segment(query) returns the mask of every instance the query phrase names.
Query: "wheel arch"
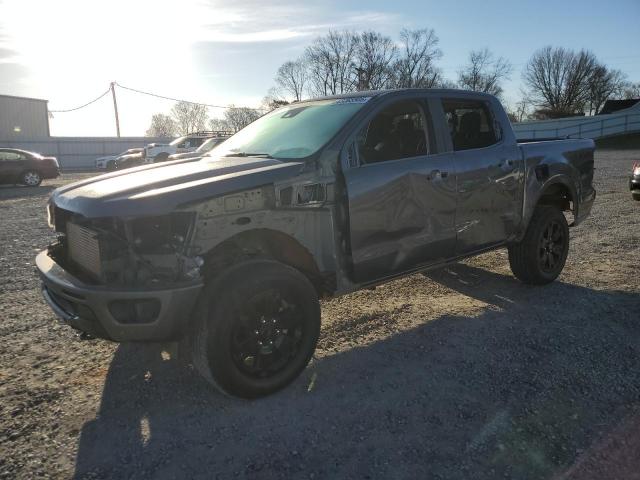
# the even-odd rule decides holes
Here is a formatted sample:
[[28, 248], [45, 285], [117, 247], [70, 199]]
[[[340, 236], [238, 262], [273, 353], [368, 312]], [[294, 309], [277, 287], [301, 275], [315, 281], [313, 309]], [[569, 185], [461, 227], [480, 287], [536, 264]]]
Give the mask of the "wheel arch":
[[534, 205], [551, 205], [559, 207], [563, 211], [571, 211], [575, 216], [576, 212], [576, 204], [577, 196], [575, 188], [569, 180], [563, 177], [557, 177], [557, 178], [549, 180], [542, 188]]
[[309, 279], [320, 295], [326, 290], [323, 285], [323, 278], [316, 260], [311, 252], [294, 237], [284, 232], [267, 228], [256, 228], [237, 233], [212, 247], [203, 255], [205, 280], [213, 278], [221, 271], [235, 264], [248, 259], [256, 259], [260, 258], [276, 260], [299, 271]]
[[525, 194], [525, 201], [523, 215], [523, 227], [518, 237], [517, 242], [523, 236], [537, 206], [542, 205], [549, 205], [558, 207], [562, 212], [570, 212], [574, 220], [577, 216], [578, 210], [578, 197], [575, 186], [569, 177], [565, 175], [554, 175], [547, 180], [541, 185], [536, 183], [527, 187]]

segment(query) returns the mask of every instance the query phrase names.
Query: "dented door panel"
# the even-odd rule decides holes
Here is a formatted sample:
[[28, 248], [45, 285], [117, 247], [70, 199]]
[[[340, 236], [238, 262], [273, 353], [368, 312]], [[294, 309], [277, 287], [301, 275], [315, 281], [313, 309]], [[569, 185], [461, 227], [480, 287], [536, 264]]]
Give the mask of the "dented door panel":
[[373, 164], [350, 169], [345, 172], [349, 202], [352, 256], [356, 281], [363, 282], [373, 280], [423, 264], [432, 264], [452, 256], [454, 252], [455, 238], [455, 172], [450, 154], [424, 156]]
[[457, 241], [456, 254], [461, 255], [499, 243], [506, 241], [514, 234], [520, 223], [523, 185], [523, 162], [518, 147], [499, 144], [491, 147], [455, 152], [454, 156], [458, 175], [458, 206], [456, 216]]

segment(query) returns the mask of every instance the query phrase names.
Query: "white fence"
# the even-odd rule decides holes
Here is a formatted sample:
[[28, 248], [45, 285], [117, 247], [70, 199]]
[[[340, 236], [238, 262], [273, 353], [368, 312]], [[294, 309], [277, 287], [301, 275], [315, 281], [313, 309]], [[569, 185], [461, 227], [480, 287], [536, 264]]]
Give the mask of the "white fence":
[[632, 107], [610, 114], [587, 117], [572, 117], [550, 120], [522, 122], [512, 124], [517, 139], [540, 139], [553, 137], [558, 138], [587, 138], [596, 139], [630, 133], [640, 132], [640, 102]]
[[90, 170], [95, 167], [95, 159], [102, 156], [115, 155], [131, 148], [143, 147], [149, 143], [156, 142], [167, 143], [173, 139], [167, 138], [140, 137], [50, 137], [46, 138], [23, 140], [0, 140], [0, 147], [18, 148], [39, 153], [57, 158], [63, 171]]

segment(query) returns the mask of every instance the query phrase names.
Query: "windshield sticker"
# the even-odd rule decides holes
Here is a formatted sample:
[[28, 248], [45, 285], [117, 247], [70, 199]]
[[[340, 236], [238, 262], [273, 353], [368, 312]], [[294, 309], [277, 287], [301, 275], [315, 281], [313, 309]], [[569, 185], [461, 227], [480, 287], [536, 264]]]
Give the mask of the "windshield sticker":
[[365, 103], [371, 99], [371, 97], [350, 97], [346, 98], [336, 99], [334, 104], [344, 104]]

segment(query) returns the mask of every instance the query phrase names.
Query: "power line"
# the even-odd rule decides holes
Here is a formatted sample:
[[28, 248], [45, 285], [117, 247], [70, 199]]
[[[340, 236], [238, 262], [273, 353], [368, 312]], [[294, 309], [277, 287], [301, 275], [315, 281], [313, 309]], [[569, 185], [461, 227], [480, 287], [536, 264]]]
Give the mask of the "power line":
[[[114, 82], [115, 85], [126, 90], [133, 91], [133, 92], [167, 100], [178, 102], [182, 102], [195, 105], [199, 105], [214, 108], [221, 108], [226, 109], [230, 108], [229, 105], [219, 105], [209, 104], [180, 99], [166, 96], [144, 91], [121, 85], [117, 82]], [[96, 98], [80, 106], [68, 109], [54, 110], [49, 110], [49, 113], [66, 113], [82, 109], [96, 102], [111, 92], [111, 86], [106, 91]], [[237, 108], [249, 108], [253, 110], [266, 110], [262, 108], [246, 107], [234, 107]]]
[[90, 105], [96, 102], [105, 96], [109, 93], [111, 89], [110, 88], [106, 90], [106, 91], [96, 98], [80, 106], [74, 108], [62, 110], [49, 110], [49, 113], [63, 113], [75, 111], [81, 109]]
[[[230, 108], [229, 105], [223, 106], [224, 105], [205, 104], [207, 103], [196, 102], [175, 98], [166, 96], [144, 91], [121, 85], [117, 81], [115, 83], [118, 87], [138, 93], [163, 99], [178, 102], [182, 102], [186, 103], [214, 108], [221, 108], [226, 109]], [[253, 110], [266, 110], [261, 108], [245, 107], [234, 107], [237, 108], [249, 108]]]

